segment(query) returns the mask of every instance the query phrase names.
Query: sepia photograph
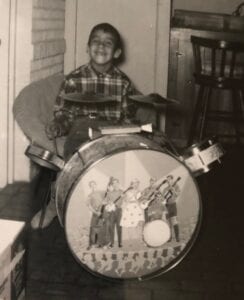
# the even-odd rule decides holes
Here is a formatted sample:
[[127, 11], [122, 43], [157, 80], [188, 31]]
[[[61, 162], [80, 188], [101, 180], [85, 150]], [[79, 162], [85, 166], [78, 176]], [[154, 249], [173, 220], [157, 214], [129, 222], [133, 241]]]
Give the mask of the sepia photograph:
[[0, 300], [226, 300], [244, 299], [244, 290], [242, 212], [244, 208], [243, 194], [244, 144], [244, 2], [240, 0], [36, 0], [0, 0], [0, 170]]

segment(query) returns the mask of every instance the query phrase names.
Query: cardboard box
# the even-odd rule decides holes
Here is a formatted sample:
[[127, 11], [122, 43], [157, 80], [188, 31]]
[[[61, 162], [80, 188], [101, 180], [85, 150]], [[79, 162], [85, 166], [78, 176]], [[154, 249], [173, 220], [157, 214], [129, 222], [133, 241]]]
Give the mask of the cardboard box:
[[25, 295], [25, 285], [26, 277], [25, 279], [26, 269], [26, 258], [25, 223], [20, 221], [4, 220], [0, 219], [0, 300], [20, 300], [24, 299]]

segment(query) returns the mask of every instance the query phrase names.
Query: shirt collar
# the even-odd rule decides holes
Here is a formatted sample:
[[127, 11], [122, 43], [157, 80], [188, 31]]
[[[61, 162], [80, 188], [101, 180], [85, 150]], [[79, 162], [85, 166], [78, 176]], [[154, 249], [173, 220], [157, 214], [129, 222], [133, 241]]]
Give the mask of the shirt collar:
[[101, 73], [95, 70], [92, 66], [90, 62], [88, 63], [88, 67], [91, 73], [98, 77], [99, 75], [103, 75], [105, 78], [105, 76], [107, 77], [111, 77], [116, 73], [118, 72], [116, 72], [117, 68], [116, 67], [112, 65], [108, 71], [103, 73]]

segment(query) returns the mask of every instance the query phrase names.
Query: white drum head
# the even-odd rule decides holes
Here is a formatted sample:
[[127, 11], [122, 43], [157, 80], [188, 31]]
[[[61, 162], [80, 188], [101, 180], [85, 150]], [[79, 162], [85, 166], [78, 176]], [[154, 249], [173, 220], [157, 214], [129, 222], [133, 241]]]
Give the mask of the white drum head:
[[143, 238], [146, 244], [150, 247], [158, 247], [162, 246], [169, 240], [171, 235], [169, 226], [165, 221], [161, 220], [155, 220], [150, 222], [146, 223], [143, 231]]

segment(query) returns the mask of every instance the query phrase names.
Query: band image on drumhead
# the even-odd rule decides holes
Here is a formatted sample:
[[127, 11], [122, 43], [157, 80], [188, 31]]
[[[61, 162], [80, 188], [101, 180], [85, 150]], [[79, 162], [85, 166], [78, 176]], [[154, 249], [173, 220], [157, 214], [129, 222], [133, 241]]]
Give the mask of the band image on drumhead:
[[94, 164], [83, 173], [77, 181], [70, 194], [66, 212], [65, 227], [68, 243], [76, 259], [89, 270], [100, 275], [116, 279], [133, 278], [140, 278], [162, 272], [177, 260], [181, 260], [181, 256], [192, 241], [199, 221], [200, 209], [199, 194], [195, 183], [188, 169], [174, 157], [162, 152], [143, 149], [125, 151], [108, 156]]

